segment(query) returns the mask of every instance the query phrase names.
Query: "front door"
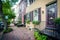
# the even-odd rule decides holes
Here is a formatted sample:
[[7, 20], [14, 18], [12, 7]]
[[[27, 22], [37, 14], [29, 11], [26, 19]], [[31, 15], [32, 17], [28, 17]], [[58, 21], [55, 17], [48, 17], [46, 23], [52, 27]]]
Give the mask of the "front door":
[[51, 4], [45, 7], [47, 7], [47, 27], [54, 27], [54, 25], [53, 18], [54, 20], [57, 16], [57, 3], [53, 3]]
[[24, 15], [24, 26], [26, 23], [26, 15]]

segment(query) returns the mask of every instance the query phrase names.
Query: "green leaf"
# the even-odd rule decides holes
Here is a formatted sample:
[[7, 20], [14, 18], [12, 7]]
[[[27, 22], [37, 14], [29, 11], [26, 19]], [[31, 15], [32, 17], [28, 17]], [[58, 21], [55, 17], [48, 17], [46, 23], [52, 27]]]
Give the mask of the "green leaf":
[[8, 23], [9, 25], [10, 23], [10, 22], [14, 17], [15, 19], [15, 14], [13, 10], [11, 10], [11, 6], [9, 0], [6, 0], [6, 2], [2, 2], [2, 6], [3, 14], [6, 16], [8, 16], [8, 21], [7, 19]]
[[32, 23], [36, 25], [39, 25], [41, 23], [38, 21], [33, 21]]

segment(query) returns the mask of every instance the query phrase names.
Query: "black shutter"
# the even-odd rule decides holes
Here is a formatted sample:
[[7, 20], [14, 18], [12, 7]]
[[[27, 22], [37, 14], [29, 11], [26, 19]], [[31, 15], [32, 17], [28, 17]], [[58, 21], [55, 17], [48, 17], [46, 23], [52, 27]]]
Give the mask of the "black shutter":
[[31, 22], [31, 13], [29, 13], [29, 18]]
[[31, 21], [33, 21], [33, 10], [31, 13]]
[[31, 21], [33, 21], [33, 10], [31, 13]]
[[30, 14], [30, 20], [32, 23], [33, 19], [33, 12], [34, 11], [30, 12], [29, 16]]
[[41, 8], [38, 8], [38, 21], [41, 21]]

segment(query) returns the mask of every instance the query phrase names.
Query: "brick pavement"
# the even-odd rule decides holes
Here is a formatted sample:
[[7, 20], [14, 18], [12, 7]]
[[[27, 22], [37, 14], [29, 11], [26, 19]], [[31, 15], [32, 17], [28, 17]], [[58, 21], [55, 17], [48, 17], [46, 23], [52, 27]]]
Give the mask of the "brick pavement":
[[4, 32], [0, 32], [0, 40], [1, 40], [3, 33]]
[[3, 36], [2, 40], [35, 40], [34, 37], [33, 31], [31, 31], [27, 29], [24, 27], [10, 27], [14, 30], [11, 32], [3, 35]]

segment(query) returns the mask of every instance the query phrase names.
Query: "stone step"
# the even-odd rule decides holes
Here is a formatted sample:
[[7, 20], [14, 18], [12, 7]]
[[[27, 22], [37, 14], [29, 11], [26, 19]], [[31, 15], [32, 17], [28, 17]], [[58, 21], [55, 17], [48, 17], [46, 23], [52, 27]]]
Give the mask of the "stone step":
[[47, 29], [43, 30], [43, 33], [49, 36], [54, 37], [60, 39], [60, 33], [56, 32], [58, 31]]

